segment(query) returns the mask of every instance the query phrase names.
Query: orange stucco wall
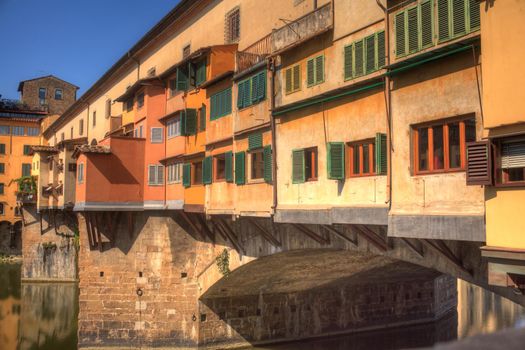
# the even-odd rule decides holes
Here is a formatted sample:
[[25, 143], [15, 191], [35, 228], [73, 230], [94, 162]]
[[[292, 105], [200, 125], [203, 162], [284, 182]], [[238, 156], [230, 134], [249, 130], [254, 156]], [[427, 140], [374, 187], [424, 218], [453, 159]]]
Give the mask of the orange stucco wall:
[[[226, 180], [217, 180], [215, 177], [215, 168], [216, 164], [214, 158], [213, 165], [213, 180], [211, 185], [206, 186], [206, 212], [209, 214], [233, 214], [235, 206], [235, 196], [234, 196], [236, 185], [232, 182], [226, 182]], [[223, 154], [229, 151], [233, 151], [233, 147], [232, 140], [221, 142], [208, 147], [206, 155], [212, 157]]]

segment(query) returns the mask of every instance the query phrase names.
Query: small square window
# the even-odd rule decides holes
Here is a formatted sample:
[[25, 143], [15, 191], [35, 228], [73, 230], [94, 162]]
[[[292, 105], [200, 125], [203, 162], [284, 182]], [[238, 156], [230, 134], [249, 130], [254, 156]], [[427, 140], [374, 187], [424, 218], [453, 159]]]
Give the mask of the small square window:
[[226, 14], [225, 25], [225, 39], [226, 43], [234, 43], [240, 41], [240, 9], [241, 8], [237, 7], [232, 10]]
[[62, 89], [55, 89], [55, 100], [62, 100], [63, 98], [63, 93]]

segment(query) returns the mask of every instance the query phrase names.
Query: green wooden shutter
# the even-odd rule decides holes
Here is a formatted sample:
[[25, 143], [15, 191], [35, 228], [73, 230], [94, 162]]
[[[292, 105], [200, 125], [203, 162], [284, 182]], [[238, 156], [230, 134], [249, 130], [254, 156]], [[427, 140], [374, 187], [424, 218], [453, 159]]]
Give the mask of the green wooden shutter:
[[375, 45], [375, 34], [365, 38], [365, 54], [366, 58], [365, 61], [366, 69], [366, 73], [370, 73], [376, 70], [376, 66]]
[[213, 161], [211, 156], [209, 156], [204, 158], [203, 165], [203, 172], [202, 174], [203, 178], [202, 180], [203, 184], [210, 184], [212, 183]]
[[227, 115], [231, 114], [232, 110], [232, 90], [230, 86], [223, 94], [224, 104], [224, 111], [223, 115]]
[[347, 46], [344, 49], [344, 79], [348, 79], [352, 78], [353, 74], [353, 46], [352, 44]]
[[451, 38], [450, 31], [450, 21], [449, 4], [449, 0], [438, 0], [438, 37], [439, 41], [445, 41]]
[[365, 41], [362, 40], [355, 42], [354, 47], [355, 45], [354, 56], [354, 65], [355, 63], [354, 72], [354, 76], [356, 77], [360, 76], [364, 74], [364, 42]]
[[383, 67], [386, 63], [386, 56], [385, 37], [385, 33], [386, 32], [382, 31], [377, 33], [377, 54], [378, 60], [377, 65], [378, 63], [378, 69]]
[[5, 172], [5, 163], [0, 163], [0, 174], [4, 174]]
[[465, 4], [466, 4], [465, 0], [452, 0], [452, 26], [453, 36], [458, 36], [466, 34], [466, 13]]
[[0, 154], [4, 154], [6, 153], [6, 149], [5, 144], [0, 144]]
[[203, 60], [197, 63], [196, 82], [196, 86], [200, 85], [206, 81], [206, 59]]
[[377, 132], [375, 141], [376, 173], [379, 175], [385, 175], [387, 172], [387, 159], [388, 155], [387, 148], [387, 138], [386, 134], [378, 133]]
[[183, 185], [186, 189], [187, 188], [191, 187], [191, 164], [189, 163], [187, 163], [183, 165]]
[[324, 55], [316, 57], [315, 62], [315, 83], [318, 84], [324, 82], [324, 76], [325, 72], [324, 63]]
[[433, 18], [432, 13], [433, 11], [432, 6], [432, 2], [429, 0], [420, 4], [421, 29], [421, 43], [422, 49], [433, 45]]
[[406, 54], [406, 22], [405, 11], [397, 13], [395, 17], [395, 26], [396, 46], [396, 54], [398, 57]]
[[250, 77], [251, 87], [250, 94], [250, 98], [251, 97], [248, 104], [249, 105], [253, 104], [257, 102], [257, 97], [259, 93], [258, 91], [259, 89], [259, 80], [257, 75]]
[[216, 94], [214, 95], [212, 95], [210, 99], [210, 120], [214, 120], [216, 119], [218, 114], [217, 109], [217, 103], [218, 95]]
[[225, 153], [225, 180], [228, 182], [233, 182], [233, 153], [230, 151]]
[[31, 164], [22, 164], [22, 176], [30, 176], [31, 174]]
[[244, 86], [246, 82], [242, 82], [238, 83], [238, 90], [237, 103], [237, 107], [238, 109], [242, 109], [244, 106]]
[[178, 67], [177, 69], [176, 76], [176, 87], [178, 91], [186, 91], [188, 88], [188, 75], [186, 69], [182, 67]]
[[199, 125], [199, 130], [201, 131], [205, 131], [206, 129], [206, 105], [203, 104], [200, 110], [199, 118], [200, 116]]
[[183, 109], [180, 113], [180, 119], [181, 135], [185, 136], [188, 135], [186, 129], [186, 111], [184, 110]]
[[292, 84], [292, 76], [293, 72], [292, 68], [289, 68], [285, 70], [285, 91], [287, 94], [292, 92], [293, 91]]
[[264, 172], [263, 170], [264, 175], [264, 179], [266, 183], [272, 183], [272, 149], [270, 145], [264, 147], [263, 154]]
[[305, 182], [305, 156], [304, 149], [297, 150], [292, 150], [292, 183], [296, 184]]
[[29, 145], [24, 145], [23, 148], [23, 154], [25, 155], [29, 155], [31, 150], [31, 146]]
[[194, 63], [189, 62], [188, 65], [188, 89], [195, 87], [196, 83], [196, 67]]
[[293, 67], [293, 83], [292, 85], [293, 91], [297, 91], [300, 90], [301, 82], [301, 74], [300, 65], [298, 64]]
[[251, 99], [252, 88], [251, 83], [252, 85], [252, 79], [248, 79], [247, 81], [246, 79], [243, 89], [244, 89], [243, 96], [243, 107], [249, 107], [252, 103], [251, 104], [252, 97]]
[[185, 112], [185, 131], [187, 136], [196, 134], [197, 128], [197, 110], [195, 109], [186, 109]]
[[258, 85], [257, 96], [257, 100], [258, 102], [263, 101], [266, 97], [266, 90], [267, 86], [266, 71], [263, 71], [257, 75]]
[[474, 31], [480, 28], [480, 5], [478, 1], [476, 0], [468, 0], [469, 12], [468, 10], [469, 16], [469, 27], [470, 31]]
[[342, 142], [332, 142], [327, 144], [327, 152], [328, 160], [327, 158], [328, 176], [329, 179], [342, 180], [345, 178], [345, 144]]
[[408, 38], [408, 49], [409, 53], [413, 53], [418, 51], [419, 47], [419, 39], [418, 16], [418, 7], [414, 7], [407, 10], [407, 16]]
[[244, 185], [245, 183], [245, 153], [243, 152], [237, 152], [235, 155], [235, 183], [238, 185]]
[[315, 75], [314, 77], [315, 72], [314, 59], [311, 59], [307, 61], [307, 85], [310, 86], [314, 85], [315, 83]]
[[262, 135], [262, 133], [255, 133], [249, 135], [248, 138], [249, 149], [250, 151], [256, 149], [261, 148], [263, 144]]

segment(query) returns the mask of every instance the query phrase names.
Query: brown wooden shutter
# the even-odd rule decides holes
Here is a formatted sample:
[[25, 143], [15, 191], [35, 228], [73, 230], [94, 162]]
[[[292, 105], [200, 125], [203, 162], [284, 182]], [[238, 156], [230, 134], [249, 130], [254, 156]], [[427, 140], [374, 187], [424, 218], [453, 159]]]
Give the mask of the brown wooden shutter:
[[483, 141], [466, 143], [467, 153], [467, 170], [466, 179], [467, 185], [493, 185], [492, 170], [492, 148], [490, 143], [487, 139]]

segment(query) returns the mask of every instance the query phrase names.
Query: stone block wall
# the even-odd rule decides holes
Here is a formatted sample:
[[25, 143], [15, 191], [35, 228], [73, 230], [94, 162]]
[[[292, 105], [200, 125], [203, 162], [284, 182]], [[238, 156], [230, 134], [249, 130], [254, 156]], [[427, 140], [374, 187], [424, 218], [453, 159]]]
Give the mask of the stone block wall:
[[22, 279], [46, 281], [48, 280], [61, 281], [77, 281], [77, 245], [75, 237], [75, 228], [76, 224], [71, 220], [73, 216], [69, 216], [69, 221], [67, 220], [68, 216], [63, 212], [54, 213], [50, 211], [46, 211], [42, 213], [42, 229], [40, 223], [40, 213], [37, 213], [35, 206], [24, 206], [23, 209], [25, 222], [22, 235], [22, 252], [23, 258], [22, 275]]

